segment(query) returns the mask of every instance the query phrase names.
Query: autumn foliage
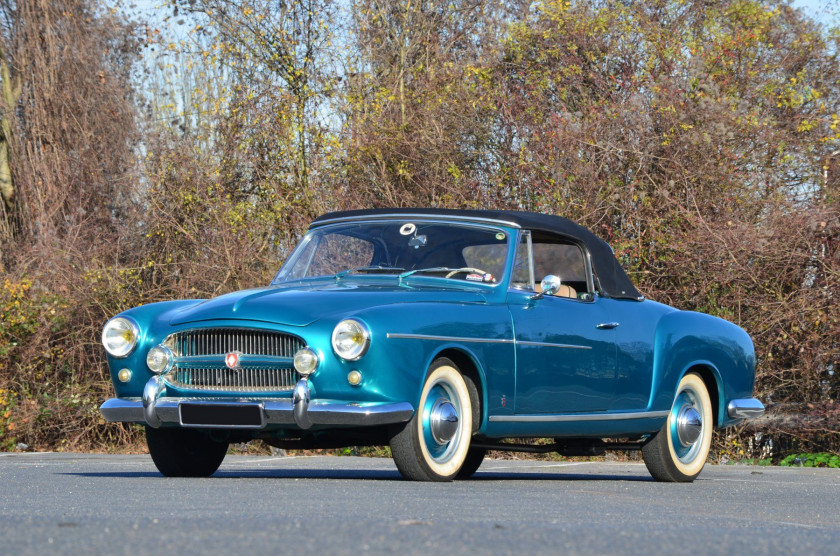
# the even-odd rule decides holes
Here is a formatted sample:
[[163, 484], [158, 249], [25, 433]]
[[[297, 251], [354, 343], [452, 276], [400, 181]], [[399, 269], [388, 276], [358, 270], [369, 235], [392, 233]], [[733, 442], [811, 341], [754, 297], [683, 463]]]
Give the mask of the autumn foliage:
[[769, 406], [766, 418], [719, 434], [717, 457], [782, 457], [790, 451], [840, 451], [837, 366], [840, 354], [840, 73], [837, 32], [782, 1], [556, 1], [400, 0], [178, 1], [152, 16], [64, 1], [0, 2], [0, 130], [0, 250], [0, 450], [22, 443], [39, 448], [106, 448], [135, 436], [135, 428], [102, 423], [96, 407], [111, 392], [97, 335], [106, 318], [132, 305], [177, 297], [203, 297], [267, 283], [312, 217], [327, 210], [395, 206], [518, 209], [555, 213], [576, 220], [609, 241], [641, 291], [651, 299], [728, 318], [752, 334], [758, 358], [757, 396]]

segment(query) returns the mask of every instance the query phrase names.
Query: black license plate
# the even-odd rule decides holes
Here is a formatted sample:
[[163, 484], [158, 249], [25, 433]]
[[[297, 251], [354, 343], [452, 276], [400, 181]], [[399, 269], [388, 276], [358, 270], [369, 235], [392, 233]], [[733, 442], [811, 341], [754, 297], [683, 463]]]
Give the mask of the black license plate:
[[179, 404], [181, 424], [185, 426], [231, 428], [235, 427], [258, 428], [263, 427], [263, 412], [261, 404], [247, 403], [227, 404], [223, 403], [197, 403], [183, 402]]

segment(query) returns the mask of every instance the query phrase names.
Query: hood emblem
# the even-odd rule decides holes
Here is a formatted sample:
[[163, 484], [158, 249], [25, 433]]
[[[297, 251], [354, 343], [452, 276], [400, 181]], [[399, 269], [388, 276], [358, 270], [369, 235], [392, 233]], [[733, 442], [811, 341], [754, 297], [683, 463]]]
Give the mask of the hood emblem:
[[225, 363], [227, 367], [233, 370], [238, 370], [241, 368], [240, 363], [240, 359], [241, 353], [236, 351], [225, 354]]

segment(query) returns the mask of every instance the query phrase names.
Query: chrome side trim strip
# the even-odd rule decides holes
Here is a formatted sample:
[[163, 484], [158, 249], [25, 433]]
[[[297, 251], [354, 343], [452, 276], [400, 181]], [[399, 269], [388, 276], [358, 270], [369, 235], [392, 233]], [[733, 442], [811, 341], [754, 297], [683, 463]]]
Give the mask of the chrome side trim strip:
[[553, 415], [549, 414], [545, 415], [522, 415], [500, 416], [490, 416], [488, 421], [495, 422], [564, 422], [587, 421], [611, 421], [656, 418], [667, 417], [670, 411], [665, 411], [614, 413], [576, 414]]
[[520, 341], [516, 341], [517, 345], [529, 346], [550, 347], [558, 348], [575, 349], [591, 350], [593, 348], [591, 346], [587, 346], [566, 344], [558, 344], [542, 342]]
[[541, 342], [521, 341], [513, 339], [499, 339], [447, 336], [443, 336], [419, 334], [387, 333], [386, 337], [390, 339], [410, 339], [463, 342], [468, 343], [492, 343], [513, 344], [527, 346], [533, 346], [590, 350], [592, 346], [586, 346], [566, 344], [560, 344]]
[[439, 336], [433, 335], [415, 334], [387, 333], [386, 337], [390, 339], [412, 339], [427, 340], [452, 341], [478, 343], [497, 343], [512, 344], [516, 341], [512, 339], [469, 338], [471, 337]]
[[735, 399], [730, 402], [727, 407], [727, 413], [730, 418], [737, 419], [742, 419], [757, 418], [764, 414], [765, 408], [761, 401], [755, 398], [749, 398], [747, 399]]
[[500, 219], [476, 217], [471, 217], [456, 215], [413, 214], [408, 213], [403, 214], [391, 214], [371, 215], [351, 216], [320, 221], [312, 223], [309, 228], [310, 230], [319, 227], [330, 224], [344, 222], [366, 221], [395, 219], [402, 220], [412, 219], [423, 220], [448, 221], [455, 220], [463, 222], [468, 222], [487, 223], [501, 225], [518, 229], [522, 227], [516, 223]]

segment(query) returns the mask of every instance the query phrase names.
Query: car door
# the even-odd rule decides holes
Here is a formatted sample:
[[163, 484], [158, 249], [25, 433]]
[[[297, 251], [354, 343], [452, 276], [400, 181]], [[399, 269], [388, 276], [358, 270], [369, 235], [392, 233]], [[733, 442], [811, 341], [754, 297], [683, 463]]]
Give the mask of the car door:
[[[561, 236], [526, 232], [521, 233], [508, 302], [514, 327], [516, 350], [516, 386], [515, 413], [519, 415], [538, 414], [555, 414], [604, 411], [608, 408], [615, 392], [616, 364], [615, 330], [602, 300], [595, 294], [588, 262], [582, 247]], [[559, 275], [565, 287], [561, 295], [547, 295], [535, 298], [540, 288], [535, 282], [534, 276], [541, 278], [547, 274]]]

